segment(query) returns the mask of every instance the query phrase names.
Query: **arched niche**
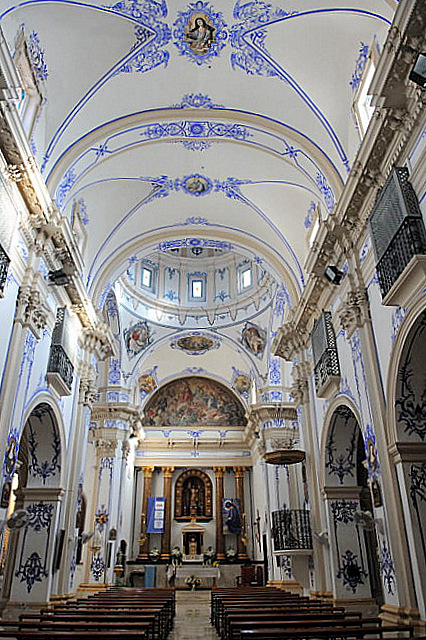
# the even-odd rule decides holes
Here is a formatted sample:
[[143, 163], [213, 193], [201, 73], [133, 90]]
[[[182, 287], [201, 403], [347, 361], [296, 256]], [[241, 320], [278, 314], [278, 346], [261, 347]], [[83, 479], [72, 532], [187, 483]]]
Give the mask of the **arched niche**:
[[208, 426], [246, 426], [247, 422], [245, 415], [245, 410], [239, 399], [228, 389], [223, 385], [206, 377], [190, 376], [171, 381], [157, 391], [148, 402], [144, 410], [144, 425], [149, 426], [195, 426], [199, 427]]
[[345, 404], [338, 404], [331, 413], [325, 440], [323, 464], [324, 492], [326, 499], [326, 506], [330, 546], [330, 562], [333, 586], [333, 594], [336, 599], [370, 600], [372, 604], [382, 605], [384, 601], [378, 561], [378, 542], [373, 528], [364, 526], [360, 519], [364, 513], [372, 521], [373, 507], [368, 480], [366, 450], [363, 436], [357, 417], [351, 407]]
[[426, 310], [422, 310], [418, 315], [407, 332], [400, 348], [400, 354], [394, 379], [395, 400], [389, 418], [390, 425], [395, 427], [391, 433], [397, 439], [389, 448], [395, 469], [404, 520], [408, 551], [411, 557], [413, 583], [418, 609], [423, 619], [426, 614], [426, 401]]
[[[50, 403], [43, 400], [30, 409], [18, 446], [14, 440], [13, 434], [9, 436], [5, 459], [5, 469], [17, 487], [17, 491], [12, 492], [11, 500], [16, 499], [16, 503], [9, 505], [9, 510], [20, 508], [27, 510], [28, 520], [27, 525], [13, 537], [11, 537], [2, 595], [5, 600], [9, 598], [14, 602], [28, 601], [47, 602], [51, 594], [53, 576], [52, 571], [56, 538], [58, 531], [60, 508], [63, 491], [61, 487], [62, 473], [62, 450], [59, 424], [55, 409]], [[60, 564], [60, 551], [55, 560], [55, 570]], [[15, 460], [12, 459], [15, 450]]]
[[177, 479], [175, 489], [175, 519], [179, 521], [189, 521], [194, 518], [198, 521], [206, 522], [211, 520], [213, 516], [212, 491], [212, 483], [208, 475], [199, 469], [190, 469], [183, 472]]
[[396, 397], [395, 401], [396, 415], [396, 434], [398, 442], [426, 442], [426, 345], [426, 311], [422, 312], [412, 327], [405, 341], [400, 359], [396, 381]]

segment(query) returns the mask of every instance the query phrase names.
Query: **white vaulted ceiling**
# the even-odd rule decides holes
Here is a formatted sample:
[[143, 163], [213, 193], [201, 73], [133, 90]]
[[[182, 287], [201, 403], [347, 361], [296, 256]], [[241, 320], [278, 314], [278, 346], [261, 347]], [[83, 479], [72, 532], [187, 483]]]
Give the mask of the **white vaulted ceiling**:
[[[30, 142], [52, 194], [64, 216], [70, 216], [75, 202], [83, 203], [87, 234], [84, 278], [98, 305], [106, 291], [125, 271], [132, 256], [153, 251], [163, 241], [197, 239], [229, 241], [237, 253], [246, 251], [250, 260], [260, 260], [278, 285], [284, 283], [293, 305], [304, 287], [304, 266], [307, 250], [305, 219], [312, 204], [320, 207], [322, 217], [331, 216], [360, 142], [351, 110], [354, 95], [351, 82], [359, 76], [363, 46], [381, 49], [397, 4], [392, 0], [359, 0], [355, 3], [306, 0], [283, 0], [276, 5], [257, 0], [224, 0], [185, 2], [174, 0], [124, 0], [108, 3], [71, 0], [1, 0], [1, 25], [12, 51], [20, 27], [35, 44], [31, 60], [45, 99]], [[203, 55], [195, 54], [183, 36], [190, 18], [197, 14], [206, 16], [215, 30], [213, 44]], [[201, 176], [207, 186], [201, 194], [187, 189], [189, 176]]]

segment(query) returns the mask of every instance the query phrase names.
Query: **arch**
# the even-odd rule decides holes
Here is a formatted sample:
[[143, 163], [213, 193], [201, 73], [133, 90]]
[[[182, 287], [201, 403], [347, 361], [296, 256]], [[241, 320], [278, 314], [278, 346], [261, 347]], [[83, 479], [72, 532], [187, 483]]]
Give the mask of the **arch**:
[[24, 427], [22, 435], [27, 437], [29, 473], [29, 486], [37, 486], [37, 482], [42, 486], [51, 486], [60, 487], [64, 486], [65, 472], [65, 466], [63, 462], [63, 453], [66, 449], [65, 428], [60, 410], [48, 394], [43, 393], [34, 397], [27, 407], [24, 416]]
[[[426, 345], [425, 327], [421, 328], [426, 322], [426, 309], [424, 299], [408, 311], [398, 332], [390, 359], [387, 380], [386, 394], [387, 398], [387, 419], [385, 423], [387, 442], [388, 446], [395, 445], [399, 440], [413, 441], [408, 432], [410, 430], [406, 424], [407, 430], [404, 434], [404, 428], [400, 420], [398, 420], [396, 408], [408, 418], [413, 411], [412, 419], [416, 419], [416, 411], [414, 404], [410, 409], [407, 404], [409, 393], [404, 393], [409, 390], [406, 388], [409, 363], [410, 344], [416, 339], [416, 333], [421, 330], [424, 342]], [[423, 436], [423, 443], [426, 438], [426, 428], [419, 425], [413, 429], [413, 433], [421, 431]], [[424, 364], [423, 359], [423, 367], [419, 372], [419, 381], [425, 383]], [[417, 408], [417, 419], [421, 419], [421, 399]], [[422, 441], [421, 437], [417, 437], [414, 441]], [[422, 364], [421, 360], [415, 359], [417, 363]], [[405, 385], [405, 390], [401, 388]], [[404, 403], [404, 397], [407, 398]]]
[[336, 398], [329, 409], [323, 435], [322, 458], [322, 477], [326, 503], [330, 544], [330, 559], [334, 598], [374, 598], [379, 606], [384, 602], [382, 583], [379, 571], [378, 544], [374, 527], [364, 525], [363, 518], [368, 518], [367, 523], [372, 521], [373, 507], [368, 478], [366, 452], [363, 434], [361, 430], [358, 412], [349, 401], [343, 403], [341, 398]]
[[197, 521], [209, 521], [213, 518], [212, 488], [212, 482], [208, 475], [204, 472], [198, 469], [188, 469], [181, 474], [176, 481], [175, 490], [175, 519], [181, 521], [190, 521], [194, 516]]
[[[92, 275], [88, 286], [91, 292], [94, 303], [98, 308], [102, 308], [105, 297], [111, 286], [122, 274], [128, 261], [129, 255], [137, 255], [142, 257], [142, 252], [150, 252], [167, 241], [174, 240], [178, 237], [186, 237], [190, 233], [193, 238], [201, 237], [210, 240], [220, 240], [231, 244], [250, 258], [262, 258], [270, 268], [272, 274], [278, 282], [285, 282], [293, 307], [299, 298], [301, 291], [297, 276], [278, 250], [251, 234], [240, 230], [213, 224], [203, 228], [202, 233], [196, 229], [189, 230], [184, 224], [174, 224], [169, 226], [150, 231], [142, 232], [113, 250], [108, 256], [108, 260], [104, 260]], [[242, 234], [244, 239], [242, 244], [241, 239]]]
[[[322, 487], [333, 485], [341, 486], [356, 485], [356, 456], [359, 434], [362, 436], [360, 416], [358, 410], [352, 402], [346, 398], [339, 397], [332, 402], [327, 412], [322, 433], [321, 454], [321, 483]], [[336, 429], [340, 421], [345, 425], [336, 435]], [[349, 483], [344, 482], [346, 477]]]
[[149, 427], [170, 426], [246, 426], [247, 421], [242, 403], [232, 391], [223, 385], [209, 378], [198, 376], [190, 376], [171, 381], [159, 388], [148, 402], [144, 411], [144, 425]]

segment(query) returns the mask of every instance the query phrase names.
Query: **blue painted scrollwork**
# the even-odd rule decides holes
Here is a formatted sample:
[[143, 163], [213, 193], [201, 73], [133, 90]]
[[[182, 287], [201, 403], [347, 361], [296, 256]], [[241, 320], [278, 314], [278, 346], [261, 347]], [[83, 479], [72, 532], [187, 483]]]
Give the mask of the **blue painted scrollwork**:
[[353, 593], [356, 593], [358, 586], [364, 584], [364, 580], [367, 576], [366, 571], [358, 563], [357, 555], [350, 550], [346, 550], [341, 557], [341, 565], [338, 570], [336, 576], [343, 580], [343, 585], [349, 587]]
[[16, 573], [16, 576], [21, 578], [21, 582], [26, 582], [28, 594], [30, 593], [36, 581], [37, 582], [42, 582], [48, 575], [48, 573], [44, 567], [40, 556], [37, 552], [33, 552], [27, 559], [23, 565], [21, 565]]

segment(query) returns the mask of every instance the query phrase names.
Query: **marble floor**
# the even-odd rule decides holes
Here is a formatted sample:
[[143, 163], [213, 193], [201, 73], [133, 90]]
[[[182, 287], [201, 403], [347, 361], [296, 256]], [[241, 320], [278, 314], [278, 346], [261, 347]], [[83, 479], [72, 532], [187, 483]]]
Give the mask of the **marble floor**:
[[174, 628], [166, 640], [195, 640], [199, 639], [208, 640], [217, 640], [219, 637], [210, 623], [210, 591], [176, 591], [176, 614]]

